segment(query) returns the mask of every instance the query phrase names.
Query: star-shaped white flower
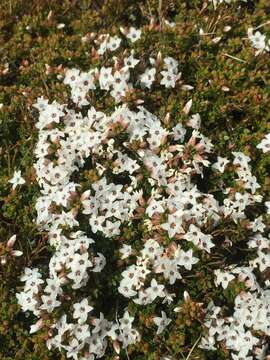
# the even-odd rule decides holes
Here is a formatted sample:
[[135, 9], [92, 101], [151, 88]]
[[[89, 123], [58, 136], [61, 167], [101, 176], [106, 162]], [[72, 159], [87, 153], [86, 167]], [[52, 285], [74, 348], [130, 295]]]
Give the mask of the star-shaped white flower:
[[13, 177], [9, 180], [9, 183], [13, 184], [12, 185], [12, 189], [14, 189], [18, 186], [16, 185], [21, 185], [25, 184], [25, 181], [21, 175], [21, 171], [19, 170], [17, 171], [15, 171]]
[[89, 312], [93, 310], [93, 307], [89, 306], [88, 301], [87, 299], [83, 299], [80, 303], [73, 304], [74, 309], [73, 316], [74, 319], [78, 319], [78, 323], [81, 324], [85, 322], [86, 322], [88, 315]]
[[266, 153], [270, 152], [270, 133], [268, 133], [257, 146], [257, 148], [262, 150], [264, 152], [262, 153]]
[[140, 39], [142, 31], [139, 29], [133, 28], [135, 27], [130, 27], [128, 32], [126, 36], [131, 42], [135, 42], [139, 39]]
[[124, 244], [123, 244], [122, 248], [119, 250], [121, 254], [121, 259], [123, 259], [127, 258], [131, 255], [132, 251], [132, 247], [130, 245]]
[[229, 160], [227, 158], [218, 156], [217, 158], [217, 162], [215, 162], [212, 166], [212, 168], [222, 173], [224, 172], [226, 166], [229, 162]]
[[161, 311], [161, 317], [157, 317], [153, 318], [153, 322], [158, 326], [157, 334], [158, 334], [162, 333], [165, 328], [169, 325], [172, 320], [165, 315], [167, 314], [163, 311]]
[[231, 281], [236, 277], [228, 272], [218, 269], [214, 271], [214, 273], [216, 277], [215, 283], [216, 285], [217, 286], [221, 284], [224, 290], [225, 289], [226, 289], [230, 281]]

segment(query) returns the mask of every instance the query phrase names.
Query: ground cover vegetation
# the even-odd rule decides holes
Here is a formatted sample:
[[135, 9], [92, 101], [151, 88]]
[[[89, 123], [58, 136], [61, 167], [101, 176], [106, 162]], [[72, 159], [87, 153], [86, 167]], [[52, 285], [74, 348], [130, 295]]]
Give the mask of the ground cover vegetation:
[[268, 1], [197, 0], [139, 1], [118, 0], [46, 1], [1, 1], [0, 10], [1, 44], [0, 86], [0, 359], [45, 359], [185, 359], [232, 359], [237, 360], [268, 359], [270, 330], [270, 240], [269, 236], [270, 210], [270, 127], [269, 94], [270, 18]]

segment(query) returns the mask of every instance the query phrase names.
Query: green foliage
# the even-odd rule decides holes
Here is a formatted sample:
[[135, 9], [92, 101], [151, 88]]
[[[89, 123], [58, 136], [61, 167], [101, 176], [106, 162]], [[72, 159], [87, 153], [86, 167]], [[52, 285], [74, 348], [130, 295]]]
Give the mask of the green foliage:
[[[241, 151], [257, 159], [253, 171], [265, 192], [269, 196], [269, 182], [270, 156], [263, 156], [255, 147], [270, 127], [270, 88], [269, 53], [255, 58], [253, 50], [245, 39], [247, 27], [259, 25], [267, 20], [269, 5], [267, 0], [256, 1], [256, 5], [246, 4], [239, 10], [235, 4], [230, 7], [221, 5], [215, 12], [211, 6], [205, 8], [200, 0], [141, 1], [117, 0], [85, 0], [81, 1], [35, 0], [2, 0], [0, 6], [0, 37], [1, 55], [0, 76], [0, 103], [4, 104], [0, 112], [0, 243], [4, 242], [13, 234], [18, 234], [18, 248], [24, 252], [23, 258], [0, 267], [0, 358], [4, 360], [18, 359], [31, 360], [64, 359], [65, 357], [46, 350], [45, 334], [29, 335], [29, 329], [34, 320], [25, 316], [16, 304], [15, 294], [20, 285], [19, 278], [24, 267], [46, 262], [50, 250], [46, 244], [46, 236], [39, 231], [35, 224], [35, 203], [38, 193], [33, 166], [34, 158], [33, 154], [37, 133], [35, 128], [36, 114], [32, 107], [37, 97], [42, 96], [66, 102], [69, 90], [56, 79], [63, 67], [77, 67], [85, 69], [99, 64], [99, 60], [91, 56], [89, 44], [81, 42], [81, 37], [92, 32], [117, 33], [120, 26], [134, 25], [138, 27], [146, 25], [153, 18], [157, 23], [164, 18], [177, 23], [175, 28], [162, 31], [158, 28], [146, 31], [134, 48], [142, 57], [159, 52], [175, 57], [179, 62], [184, 83], [195, 86], [191, 95], [178, 88], [172, 96], [157, 91], [152, 103], [158, 102], [163, 116], [170, 111], [173, 118], [180, 120], [184, 105], [192, 95], [194, 110], [201, 113], [203, 132], [213, 140], [217, 154], [230, 157], [230, 151]], [[143, 337], [141, 343], [128, 349], [133, 360], [158, 360], [165, 351], [175, 359], [184, 359], [200, 335], [202, 314], [194, 304], [202, 302], [205, 307], [213, 297], [222, 304], [232, 305], [233, 299], [241, 290], [241, 286], [232, 284], [223, 295], [221, 289], [214, 286], [213, 270], [229, 264], [236, 256], [248, 262], [250, 254], [246, 251], [246, 235], [237, 224], [225, 224], [217, 236], [221, 238], [228, 234], [239, 252], [232, 254], [225, 248], [213, 249], [212, 264], [206, 254], [194, 274], [187, 279], [186, 287], [195, 303], [180, 314], [172, 331], [156, 336], [150, 316], [153, 309], [147, 308], [143, 311], [133, 304], [130, 309], [139, 316]], [[108, 269], [92, 296], [98, 299], [98, 293], [105, 291], [107, 304], [120, 275]], [[196, 347], [189, 358], [195, 360], [228, 359], [228, 355], [220, 351], [203, 352]], [[227, 173], [219, 177], [212, 174], [207, 186], [222, 197], [222, 187], [232, 181]], [[8, 181], [12, 176], [14, 169], [21, 169], [27, 183], [13, 192]], [[144, 229], [127, 228], [121, 241], [139, 241]], [[199, 37], [199, 27], [223, 37], [218, 44], [214, 44], [209, 36]], [[96, 176], [92, 171], [81, 175], [86, 186]], [[104, 253], [118, 252], [101, 243]], [[101, 97], [97, 106], [103, 109], [105, 100]], [[222, 32], [227, 24], [233, 28], [227, 33]], [[65, 23], [64, 29], [57, 29], [57, 23]], [[184, 291], [177, 289], [177, 295], [182, 299]], [[8, 73], [3, 71], [5, 62], [9, 64]], [[117, 256], [113, 256], [111, 264], [115, 265]], [[115, 309], [108, 309], [113, 318]], [[225, 85], [230, 91], [221, 90]], [[121, 262], [115, 266], [121, 268]]]

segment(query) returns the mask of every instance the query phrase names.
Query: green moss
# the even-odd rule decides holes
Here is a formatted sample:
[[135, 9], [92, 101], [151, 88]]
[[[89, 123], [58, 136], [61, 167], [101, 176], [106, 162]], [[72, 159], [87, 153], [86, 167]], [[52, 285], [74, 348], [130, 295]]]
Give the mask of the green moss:
[[[253, 49], [244, 38], [248, 27], [260, 25], [269, 18], [269, 0], [258, 0], [255, 6], [248, 4], [239, 10], [235, 4], [230, 7], [222, 5], [215, 13], [211, 6], [203, 10], [203, 0], [186, 1], [178, 0], [163, 1], [160, 9], [156, 0], [144, 1], [115, 0], [97, 1], [86, 0], [82, 1], [33, 0], [26, 2], [22, 0], [3, 0], [0, 6], [0, 30], [1, 60], [9, 63], [9, 73], [0, 76], [0, 102], [4, 104], [0, 112], [0, 236], [2, 242], [14, 233], [18, 234], [19, 246], [24, 252], [24, 258], [0, 271], [0, 358], [4, 360], [15, 359], [36, 360], [61, 359], [61, 355], [47, 351], [42, 335], [29, 336], [29, 328], [33, 320], [24, 316], [16, 304], [15, 291], [20, 284], [19, 277], [24, 267], [44, 261], [49, 253], [44, 235], [40, 233], [33, 221], [35, 214], [34, 204], [39, 193], [32, 167], [34, 160], [33, 154], [37, 133], [35, 126], [36, 116], [31, 106], [38, 96], [43, 95], [51, 100], [56, 99], [65, 102], [68, 98], [68, 89], [58, 82], [57, 75], [62, 71], [56, 68], [62, 65], [68, 67], [76, 66], [85, 69], [99, 65], [100, 61], [89, 54], [90, 45], [82, 42], [81, 37], [90, 32], [118, 33], [119, 26], [135, 25], [144, 27], [152, 17], [157, 22], [165, 18], [178, 22], [174, 30], [165, 26], [162, 32], [157, 29], [145, 32], [134, 48], [145, 60], [161, 51], [163, 55], [175, 57], [179, 61], [184, 83], [191, 85], [195, 88], [190, 94], [178, 89], [172, 95], [157, 91], [155, 98], [146, 99], [154, 106], [158, 101], [162, 117], [169, 111], [177, 121], [184, 120], [182, 110], [186, 102], [192, 97], [194, 111], [201, 113], [203, 132], [215, 142], [215, 151], [222, 156], [230, 156], [231, 150], [245, 152], [257, 160], [253, 165], [253, 169], [267, 197], [269, 194], [269, 182], [270, 156], [264, 156], [254, 148], [270, 128], [269, 113], [270, 88], [269, 53], [255, 58]], [[143, 325], [154, 310], [149, 307], [144, 310], [141, 326], [146, 335], [143, 344], [133, 348], [132, 359], [158, 359], [162, 351], [169, 352], [174, 358], [181, 359], [182, 354], [187, 355], [198, 336], [198, 326], [196, 322], [188, 327], [179, 326], [173, 333], [162, 336], [163, 346], [158, 338], [152, 339], [154, 331], [151, 326], [145, 331]], [[201, 266], [186, 285], [192, 297], [207, 303], [212, 297], [230, 303], [237, 292], [242, 290], [229, 288], [225, 299], [220, 297], [220, 290], [214, 286], [214, 278], [207, 273], [225, 263], [231, 263], [232, 255], [225, 249], [215, 249], [213, 255], [217, 260], [217, 264], [210, 264], [207, 255], [203, 257]], [[16, 168], [21, 169], [27, 182], [20, 191], [12, 192], [8, 181]], [[240, 227], [225, 223], [221, 237], [231, 229], [232, 241], [241, 248], [245, 236]], [[197, 349], [189, 359], [228, 359], [228, 355], [221, 352], [204, 352]], [[210, 187], [221, 194], [222, 184], [231, 184], [233, 177], [225, 174], [219, 177], [211, 177]], [[144, 229], [128, 228], [124, 236], [125, 241], [139, 241]], [[120, 276], [115, 274], [92, 295], [94, 300], [107, 284], [111, 289], [108, 294], [114, 296], [113, 290]], [[198, 37], [200, 26], [206, 31], [214, 31], [223, 38], [218, 44], [213, 44], [210, 37]], [[105, 100], [101, 96], [96, 107], [103, 109]], [[227, 34], [222, 31], [227, 24], [233, 27]], [[56, 29], [59, 22], [67, 24], [63, 30]], [[239, 58], [244, 62], [230, 58], [226, 54]], [[224, 92], [221, 86], [227, 86], [230, 91]], [[52, 68], [46, 75], [46, 65]], [[182, 299], [183, 289], [178, 294]], [[133, 311], [140, 312], [140, 306]], [[116, 250], [108, 248], [108, 253]], [[107, 108], [113, 105], [105, 103]], [[247, 256], [240, 252], [241, 257]]]

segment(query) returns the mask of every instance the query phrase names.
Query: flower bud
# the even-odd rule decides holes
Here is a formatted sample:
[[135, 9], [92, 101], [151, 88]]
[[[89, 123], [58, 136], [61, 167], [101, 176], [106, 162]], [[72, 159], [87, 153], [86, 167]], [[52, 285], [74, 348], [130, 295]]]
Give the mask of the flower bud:
[[5, 265], [7, 262], [7, 261], [6, 257], [1, 257], [1, 265]]
[[12, 250], [11, 253], [12, 256], [17, 257], [21, 256], [23, 253], [22, 251], [16, 250]]
[[7, 242], [7, 246], [9, 249], [12, 248], [16, 240], [16, 234], [12, 236], [11, 236], [9, 240]]
[[115, 340], [113, 343], [113, 347], [116, 353], [119, 354], [120, 352], [120, 347], [119, 342]]

